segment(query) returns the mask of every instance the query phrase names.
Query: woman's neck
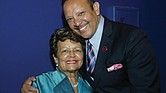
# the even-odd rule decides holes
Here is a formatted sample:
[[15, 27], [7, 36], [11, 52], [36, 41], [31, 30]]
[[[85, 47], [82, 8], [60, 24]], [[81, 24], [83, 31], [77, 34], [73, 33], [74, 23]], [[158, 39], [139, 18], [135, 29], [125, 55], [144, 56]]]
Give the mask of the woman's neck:
[[69, 73], [71, 74], [67, 74], [67, 76], [73, 88], [75, 93], [78, 93], [78, 73]]
[[78, 81], [78, 73], [68, 73], [66, 74], [72, 84], [76, 84]]

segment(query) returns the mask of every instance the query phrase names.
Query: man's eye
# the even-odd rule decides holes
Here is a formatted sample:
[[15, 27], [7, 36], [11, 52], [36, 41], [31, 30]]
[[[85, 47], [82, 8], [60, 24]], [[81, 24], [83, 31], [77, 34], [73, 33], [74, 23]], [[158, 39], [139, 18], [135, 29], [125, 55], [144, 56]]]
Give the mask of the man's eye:
[[72, 20], [72, 18], [68, 18], [65, 20], [70, 21]]
[[83, 11], [79, 13], [78, 16], [82, 16], [85, 12]]

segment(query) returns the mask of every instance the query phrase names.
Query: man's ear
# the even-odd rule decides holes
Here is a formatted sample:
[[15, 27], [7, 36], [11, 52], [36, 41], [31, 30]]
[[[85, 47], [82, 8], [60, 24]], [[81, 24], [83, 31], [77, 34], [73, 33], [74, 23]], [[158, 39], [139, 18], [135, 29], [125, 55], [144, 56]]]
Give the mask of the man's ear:
[[94, 2], [93, 6], [94, 12], [95, 10], [96, 15], [100, 15], [100, 4], [98, 2]]

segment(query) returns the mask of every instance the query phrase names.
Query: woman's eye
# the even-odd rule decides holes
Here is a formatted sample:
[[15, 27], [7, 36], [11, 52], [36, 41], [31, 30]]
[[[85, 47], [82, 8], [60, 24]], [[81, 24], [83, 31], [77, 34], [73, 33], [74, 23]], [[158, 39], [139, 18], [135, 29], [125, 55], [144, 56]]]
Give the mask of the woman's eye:
[[74, 51], [78, 52], [83, 52], [81, 50], [77, 49], [77, 50]]
[[67, 52], [67, 50], [62, 50], [63, 53]]

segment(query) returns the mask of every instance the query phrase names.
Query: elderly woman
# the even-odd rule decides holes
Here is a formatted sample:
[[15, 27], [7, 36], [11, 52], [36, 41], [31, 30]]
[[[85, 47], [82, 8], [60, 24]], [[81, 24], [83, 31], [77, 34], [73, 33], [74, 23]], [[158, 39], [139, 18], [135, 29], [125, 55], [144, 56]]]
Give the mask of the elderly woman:
[[44, 73], [38, 76], [36, 76], [36, 82], [33, 82], [32, 86], [36, 87], [40, 93], [92, 93], [92, 89], [87, 81], [83, 79], [79, 73], [78, 72], [81, 67], [83, 63], [83, 60], [85, 45], [84, 39], [81, 37], [72, 32], [71, 30], [66, 28], [61, 28], [63, 29], [58, 29], [52, 36], [50, 40], [50, 46], [51, 54], [53, 58], [56, 65], [56, 70], [51, 72]]

